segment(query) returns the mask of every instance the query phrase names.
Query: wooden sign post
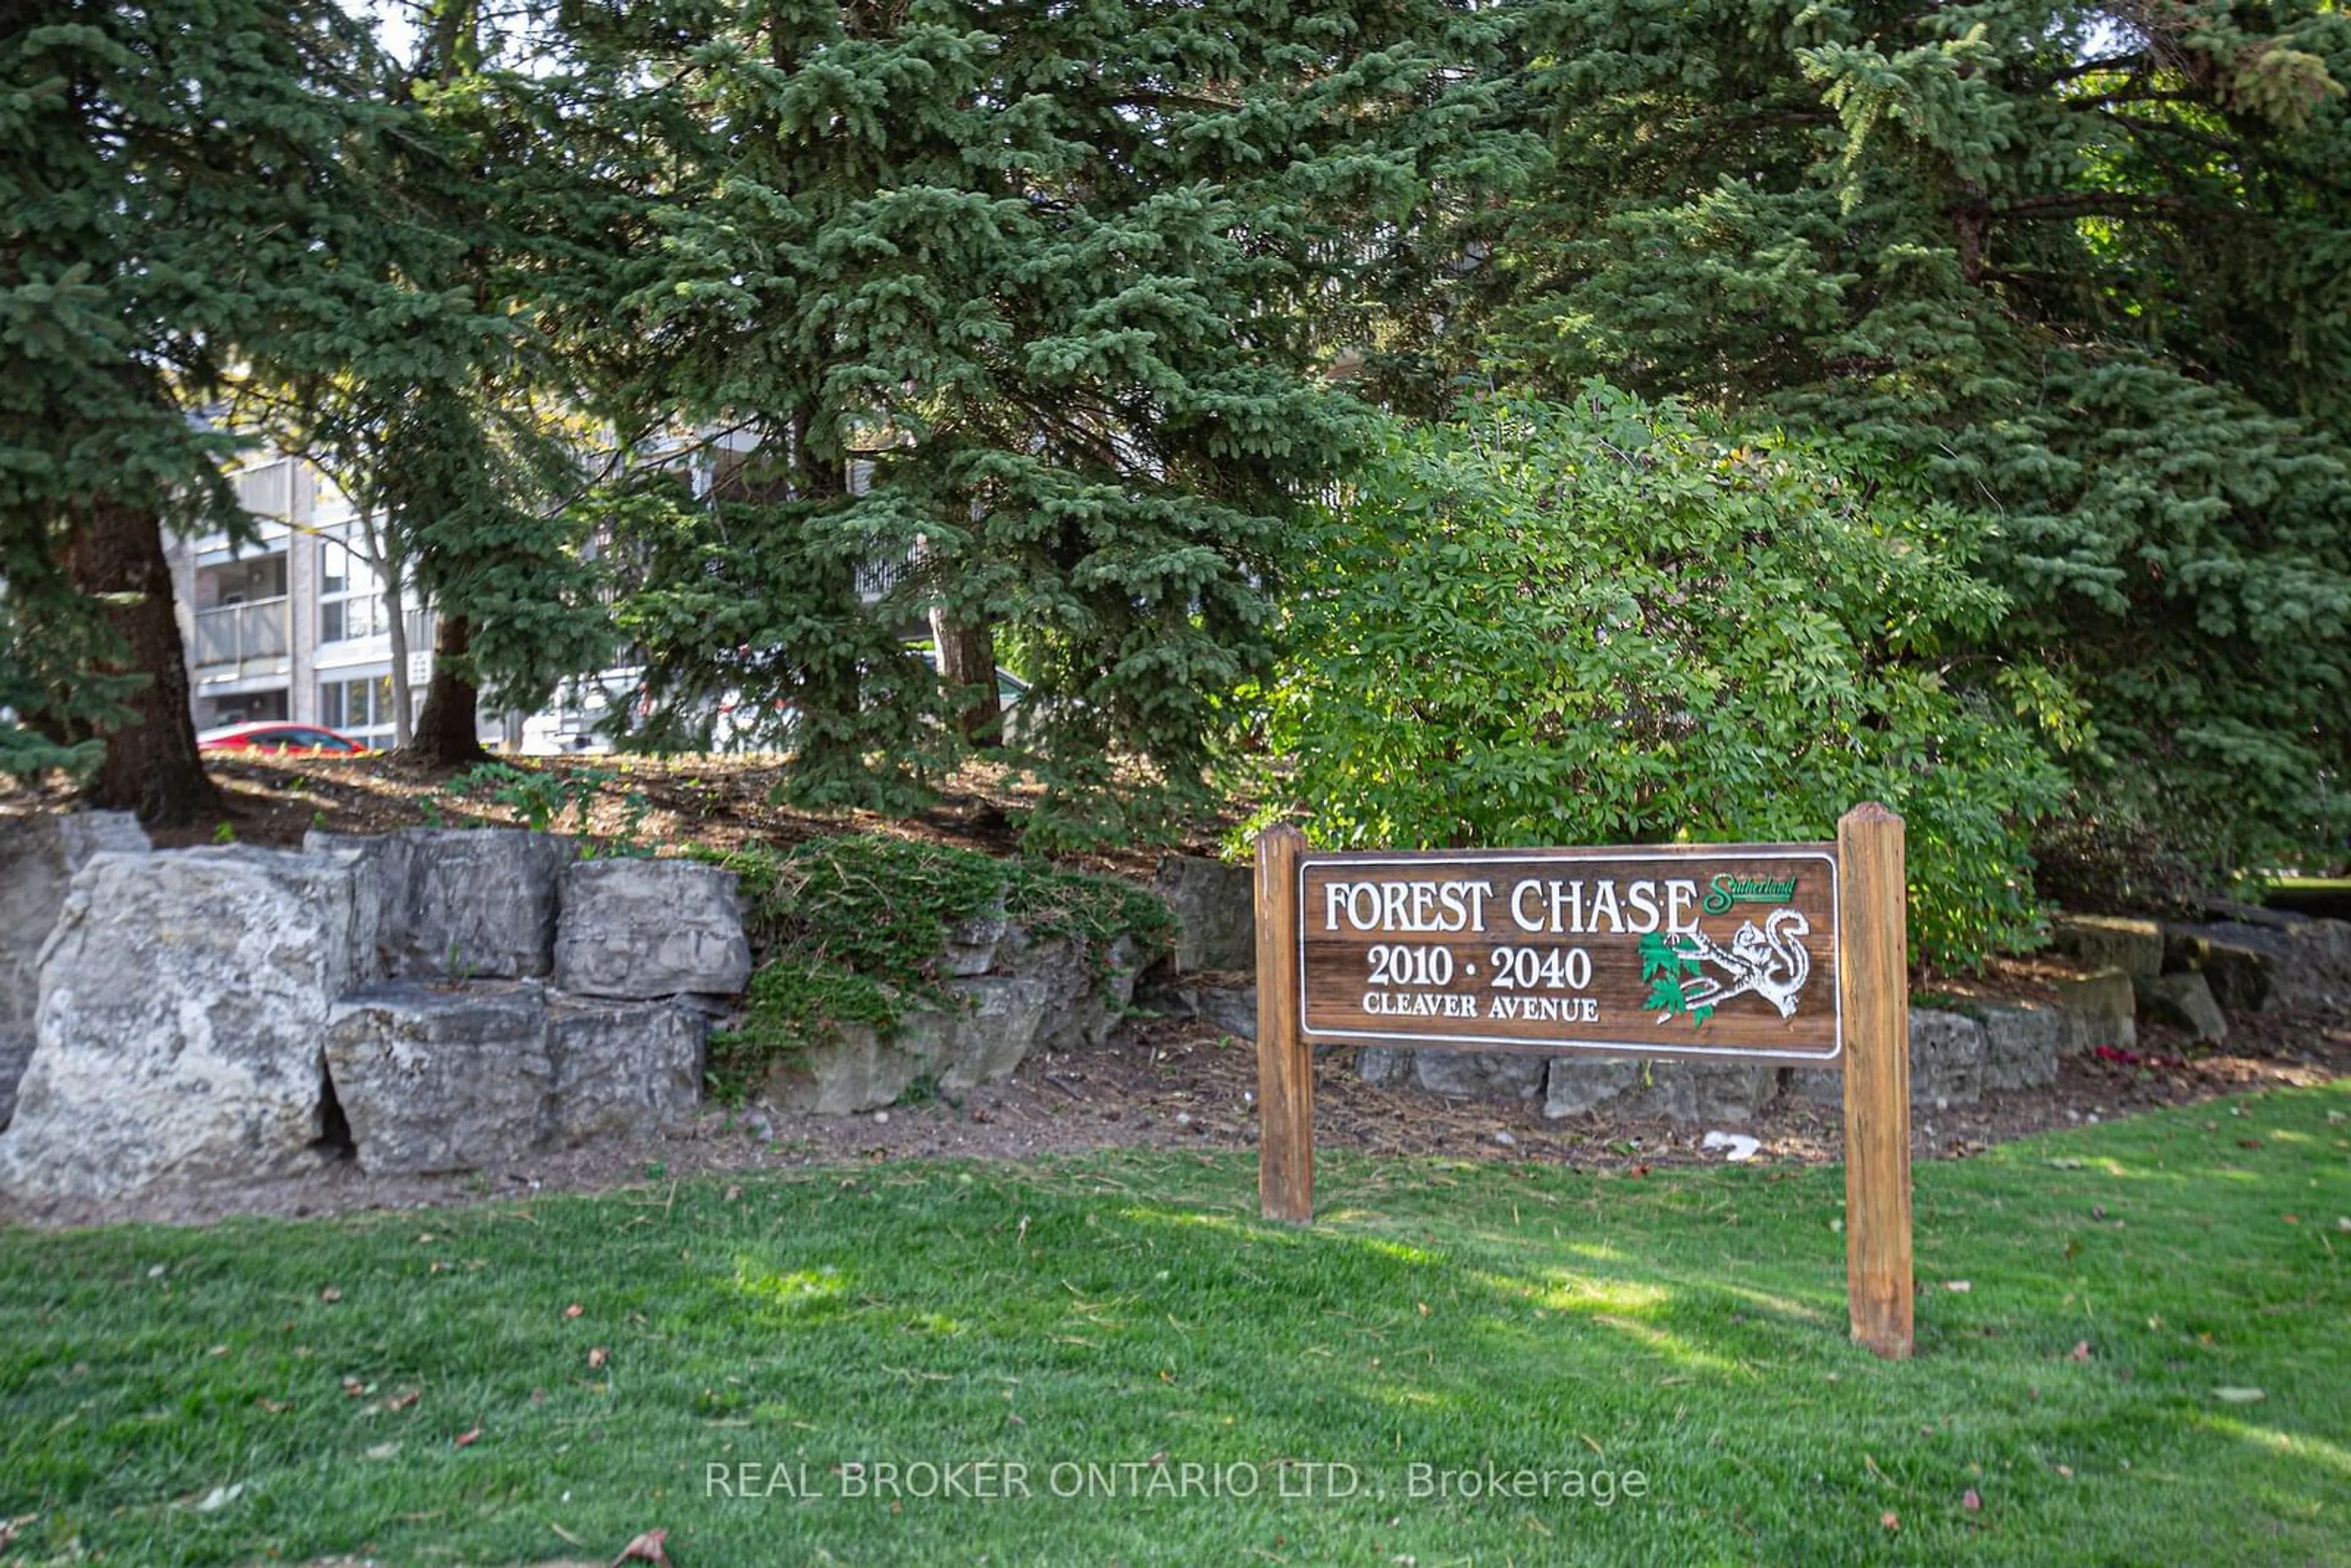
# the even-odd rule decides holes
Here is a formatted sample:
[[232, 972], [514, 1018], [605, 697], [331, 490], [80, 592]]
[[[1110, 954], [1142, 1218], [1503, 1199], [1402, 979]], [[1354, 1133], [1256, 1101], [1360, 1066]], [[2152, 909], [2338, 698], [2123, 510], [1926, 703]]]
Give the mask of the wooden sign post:
[[1312, 1047], [1391, 1043], [1416, 1049], [1772, 1061], [1843, 1071], [1845, 1084], [1848, 1291], [1854, 1336], [1880, 1355], [1907, 1358], [1912, 1347], [1907, 961], [1902, 821], [1881, 806], [1864, 804], [1841, 821], [1834, 844], [1678, 845], [1513, 851], [1311, 852], [1294, 827], [1275, 826], [1258, 839], [1257, 881], [1261, 1208], [1268, 1218], [1303, 1225], [1312, 1220]]

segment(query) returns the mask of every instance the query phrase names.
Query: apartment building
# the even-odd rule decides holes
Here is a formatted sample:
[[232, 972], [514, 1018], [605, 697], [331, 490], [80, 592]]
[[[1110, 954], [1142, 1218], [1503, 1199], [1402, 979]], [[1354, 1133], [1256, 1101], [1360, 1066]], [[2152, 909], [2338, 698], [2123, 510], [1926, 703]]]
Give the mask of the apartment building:
[[257, 520], [254, 539], [234, 544], [225, 533], [176, 541], [168, 548], [187, 657], [193, 721], [199, 731], [250, 721], [271, 720], [323, 725], [382, 748], [393, 742], [393, 680], [403, 678], [419, 706], [429, 680], [434, 620], [429, 609], [407, 607], [407, 669], [393, 669], [386, 598], [381, 580], [358, 549], [358, 519], [349, 502], [318, 469], [296, 457], [264, 455], [234, 476], [239, 501]]
[[[386, 598], [381, 580], [360, 549], [359, 519], [350, 504], [319, 468], [297, 456], [260, 452], [232, 477], [239, 502], [256, 520], [252, 539], [235, 544], [221, 533], [166, 544], [188, 662], [193, 721], [198, 732], [256, 720], [323, 725], [384, 750], [394, 744], [393, 682], [403, 674], [418, 708], [429, 683], [434, 622], [430, 608], [407, 605], [406, 670], [393, 670]], [[643, 670], [627, 662], [568, 681], [538, 714], [482, 714], [482, 744], [495, 750], [537, 754], [609, 750], [611, 708], [639, 687]], [[701, 441], [678, 440], [645, 451], [643, 462], [683, 461], [699, 496], [757, 496], [755, 437], [728, 431]], [[862, 598], [879, 601], [912, 565], [903, 559], [868, 562], [857, 575]], [[713, 718], [714, 739], [722, 750], [747, 744], [731, 717], [731, 700]], [[859, 458], [847, 464], [847, 486], [862, 495], [872, 483], [873, 464]], [[905, 634], [919, 638], [926, 628], [910, 622]]]

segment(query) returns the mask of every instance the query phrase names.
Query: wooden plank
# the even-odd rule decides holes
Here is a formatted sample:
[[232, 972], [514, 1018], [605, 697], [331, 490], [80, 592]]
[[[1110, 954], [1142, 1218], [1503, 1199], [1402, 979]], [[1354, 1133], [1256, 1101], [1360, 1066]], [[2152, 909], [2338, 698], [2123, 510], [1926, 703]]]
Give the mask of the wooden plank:
[[1311, 1222], [1313, 1174], [1311, 1052], [1300, 1026], [1301, 967], [1298, 867], [1306, 841], [1295, 827], [1279, 823], [1258, 837], [1256, 886], [1259, 1137], [1261, 1211], [1267, 1218], [1303, 1225]]
[[1845, 904], [1842, 969], [1846, 1040], [1844, 1110], [1849, 1308], [1853, 1337], [1882, 1358], [1907, 1359], [1914, 1350], [1914, 1296], [1911, 1204], [1907, 913], [1904, 823], [1882, 804], [1859, 804], [1839, 821], [1837, 844]]
[[1309, 853], [1301, 861], [1301, 1025], [1310, 1042], [1561, 1054], [1574, 1051], [1774, 1061], [1836, 1069], [1840, 1061], [1837, 860], [1834, 844], [1660, 846], [1471, 852]]

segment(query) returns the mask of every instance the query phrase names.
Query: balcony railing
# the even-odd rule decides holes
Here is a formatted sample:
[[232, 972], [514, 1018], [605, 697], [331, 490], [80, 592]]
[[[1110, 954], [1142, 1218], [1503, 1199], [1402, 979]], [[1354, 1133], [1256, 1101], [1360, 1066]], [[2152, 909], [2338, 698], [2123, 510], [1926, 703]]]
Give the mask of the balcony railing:
[[284, 659], [289, 648], [287, 600], [284, 596], [196, 612], [193, 663], [200, 668], [239, 666], [263, 659]]

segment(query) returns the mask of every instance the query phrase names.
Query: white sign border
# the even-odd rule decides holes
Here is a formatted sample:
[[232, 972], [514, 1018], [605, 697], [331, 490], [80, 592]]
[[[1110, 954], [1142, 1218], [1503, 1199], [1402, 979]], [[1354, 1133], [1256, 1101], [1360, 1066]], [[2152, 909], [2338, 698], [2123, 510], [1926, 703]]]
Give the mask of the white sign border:
[[1520, 851], [1334, 852], [1300, 855], [1294, 895], [1298, 908], [1299, 1029], [1308, 1040], [1391, 1042], [1427, 1049], [1463, 1051], [1501, 1046], [1512, 1054], [1541, 1056], [1552, 1051], [1622, 1056], [1710, 1057], [1818, 1067], [1842, 1063], [1844, 1053], [1843, 999], [1844, 954], [1837, 950], [1834, 1007], [1834, 1049], [1827, 1053], [1775, 1051], [1751, 1047], [1689, 1045], [1663, 1046], [1618, 1040], [1547, 1040], [1458, 1034], [1411, 1034], [1393, 1031], [1314, 1028], [1308, 1020], [1305, 885], [1310, 868], [1332, 865], [1389, 866], [1497, 863], [1522, 864], [1573, 863], [1602, 860], [1681, 862], [1708, 858], [1823, 862], [1830, 877], [1834, 944], [1841, 949], [1844, 931], [1841, 883], [1834, 843], [1816, 846], [1708, 844], [1670, 852], [1650, 846], [1622, 849], [1604, 847]]

